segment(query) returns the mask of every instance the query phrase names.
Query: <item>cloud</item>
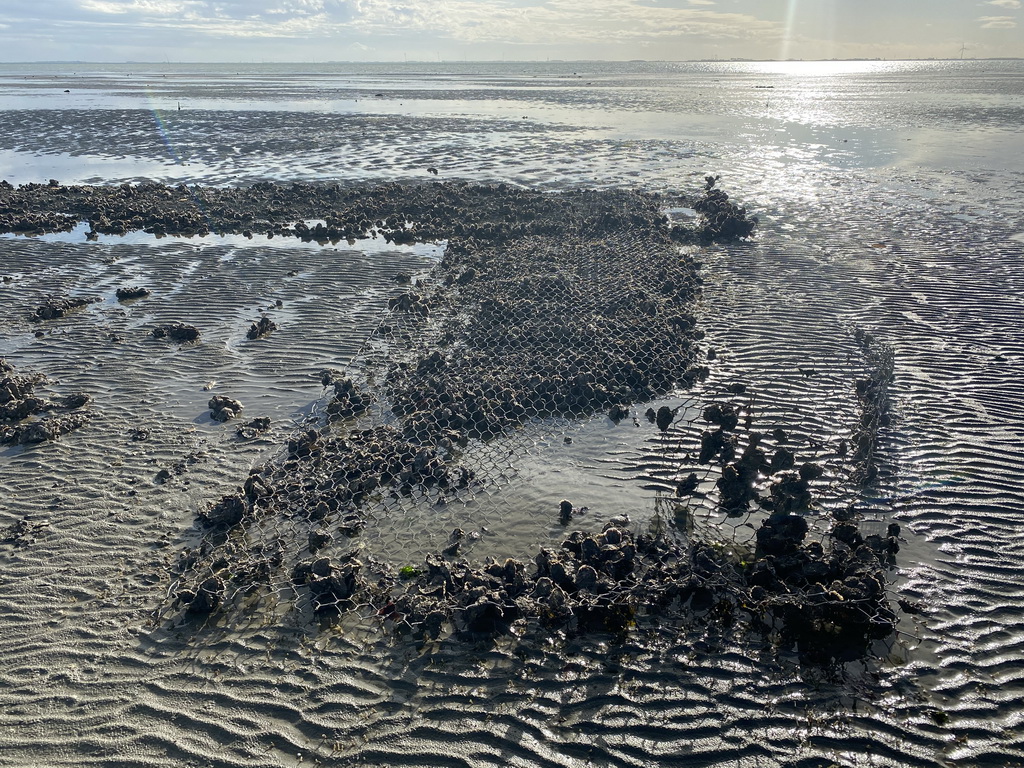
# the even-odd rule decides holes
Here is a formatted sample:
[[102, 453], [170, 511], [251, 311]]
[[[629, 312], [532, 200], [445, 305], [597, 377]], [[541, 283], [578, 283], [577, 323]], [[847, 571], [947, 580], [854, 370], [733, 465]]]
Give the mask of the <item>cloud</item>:
[[161, 16], [169, 16], [183, 13], [191, 6], [199, 5], [198, 0], [82, 0], [80, 7], [83, 11], [104, 14], [140, 14], [144, 15], [151, 14]]
[[1013, 17], [1007, 16], [986, 16], [978, 18], [978, 21], [982, 22], [981, 29], [1011, 29], [1017, 27], [1017, 23]]
[[[70, 7], [63, 13], [54, 13], [52, 22], [55, 26], [82, 25], [104, 25], [111, 29], [133, 28], [165, 31], [180, 39], [182, 34], [207, 37], [258, 38], [282, 38], [325, 37], [344, 29], [353, 20], [352, 3], [348, 0], [53, 0]], [[19, 4], [23, 0], [11, 0]]]
[[1021, 0], [987, 0], [986, 4], [1014, 10], [1021, 8]]
[[344, 0], [78, 0], [78, 9], [86, 14], [83, 20], [88, 20], [90, 14], [98, 14], [128, 17], [134, 21], [144, 22], [172, 17], [194, 23], [207, 20], [216, 28], [221, 20], [256, 20], [269, 18], [278, 21], [299, 18], [315, 17], [329, 19], [332, 15], [342, 18], [349, 18], [346, 9], [349, 3]]
[[559, 44], [589, 42], [635, 42], [693, 36], [718, 39], [740, 39], [755, 36], [777, 36], [778, 25], [745, 14], [716, 12], [700, 9], [685, 9], [648, 5], [638, 0], [593, 0], [585, 4], [572, 0], [543, 0], [530, 5], [514, 5], [508, 2], [482, 2], [475, 0], [451, 0], [442, 4], [436, 0], [406, 0], [397, 4], [386, 0], [355, 0], [357, 26], [380, 33], [400, 29], [434, 33], [463, 42], [480, 42], [538, 44]]
[[58, 16], [69, 21], [172, 30], [215, 37], [292, 38], [323, 38], [359, 35], [397, 36], [402, 34], [431, 35], [461, 43], [558, 44], [660, 41], [698, 37], [708, 40], [775, 40], [779, 34], [778, 24], [747, 14], [712, 11], [714, 0], [685, 0], [685, 8], [682, 0], [668, 0], [661, 6], [654, 0], [519, 0], [56, 0], [74, 8], [75, 13]]

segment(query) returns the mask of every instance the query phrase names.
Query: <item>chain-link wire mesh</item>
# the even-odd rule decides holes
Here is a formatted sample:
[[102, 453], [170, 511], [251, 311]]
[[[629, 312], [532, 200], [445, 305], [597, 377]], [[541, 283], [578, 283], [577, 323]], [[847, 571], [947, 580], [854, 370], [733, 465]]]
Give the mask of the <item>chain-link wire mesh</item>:
[[[638, 404], [692, 387], [707, 377], [694, 308], [700, 285], [699, 264], [664, 218], [650, 215], [650, 199], [574, 192], [540, 204], [532, 197], [461, 211], [473, 231], [453, 226], [443, 260], [429, 276], [393, 299], [379, 326], [347, 370], [323, 372], [327, 397], [314, 418], [290, 440], [282, 456], [252, 470], [241, 488], [200, 513], [204, 539], [181, 554], [168, 595], [189, 614], [237, 616], [258, 609], [264, 617], [293, 612], [329, 620], [346, 613], [430, 638], [452, 631], [489, 635], [536, 626], [563, 633], [625, 630], [644, 615], [697, 615], [726, 627], [742, 621], [760, 632], [778, 631], [809, 654], [833, 658], [892, 630], [894, 618], [885, 598], [884, 562], [896, 552], [895, 533], [863, 536], [857, 526], [856, 487], [871, 480], [876, 434], [883, 419], [892, 357], [864, 336], [871, 369], [861, 382], [836, 382], [856, 405], [856, 427], [846, 445], [794, 447], [784, 425], [760, 432], [754, 416], [766, 394], [737, 382], [695, 407], [652, 407], [646, 414], [672, 455], [669, 488], [655, 504], [670, 525], [634, 533], [625, 517], [612, 518], [597, 532], [572, 531], [558, 550], [542, 549], [531, 566], [514, 559], [473, 564], [460, 557], [466, 532], [456, 529], [446, 549], [398, 570], [376, 561], [352, 541], [374, 517], [411, 515], [424, 506], [459, 503], [500, 486], [508, 468], [509, 437], [531, 422], [606, 413], [615, 421], [633, 418]], [[705, 193], [720, 230], [729, 204], [710, 179]], [[376, 226], [415, 232], [414, 222], [378, 220]], [[566, 499], [558, 513], [567, 525], [579, 511]], [[831, 526], [814, 520], [824, 508], [830, 511]]]

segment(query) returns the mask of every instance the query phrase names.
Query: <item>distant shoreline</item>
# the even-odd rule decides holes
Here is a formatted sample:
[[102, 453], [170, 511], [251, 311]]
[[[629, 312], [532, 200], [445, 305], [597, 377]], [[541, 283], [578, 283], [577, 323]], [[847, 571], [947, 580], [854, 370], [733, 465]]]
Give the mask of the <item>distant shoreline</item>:
[[348, 64], [394, 64], [399, 65], [420, 64], [443, 65], [516, 64], [575, 64], [598, 63], [602, 64], [701, 63], [830, 63], [853, 62], [935, 62], [958, 61], [1022, 61], [1024, 57], [973, 57], [961, 59], [957, 57], [941, 58], [919, 58], [897, 59], [871, 58], [831, 59], [753, 59], [739, 58], [670, 60], [616, 59], [609, 60], [587, 59], [459, 60], [444, 60], [438, 61], [409, 59], [405, 61], [389, 60], [347, 60], [258, 62], [236, 61], [138, 61], [134, 60], [118, 61], [62, 60], [8, 61], [0, 60], [0, 64], [45, 64], [164, 65], [177, 64], [200, 65], [242, 65], [251, 66], [255, 64], [274, 66], [306, 64], [325, 65]]

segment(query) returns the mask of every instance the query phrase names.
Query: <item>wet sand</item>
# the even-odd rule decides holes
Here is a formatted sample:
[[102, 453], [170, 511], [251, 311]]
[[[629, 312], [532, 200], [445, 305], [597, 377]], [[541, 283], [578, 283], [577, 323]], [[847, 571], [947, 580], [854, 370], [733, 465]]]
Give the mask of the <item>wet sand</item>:
[[[661, 216], [659, 202], [646, 196], [610, 195], [557, 197], [539, 196], [509, 188], [447, 190], [443, 186], [388, 190], [390, 195], [376, 196], [372, 189], [350, 191], [354, 213], [325, 217], [336, 242], [340, 233], [366, 235], [372, 229], [393, 240], [402, 232], [410, 241], [427, 235], [452, 234], [442, 262], [421, 278], [412, 277], [430, 263], [423, 257], [441, 252], [436, 246], [389, 246], [374, 253], [331, 245], [326, 236], [299, 249], [295, 228], [277, 226], [277, 237], [291, 237], [292, 247], [280, 250], [268, 245], [226, 245], [181, 239], [135, 246], [99, 244], [97, 230], [123, 228], [125, 217], [110, 214], [110, 207], [88, 213], [97, 241], [83, 247], [54, 241], [68, 235], [43, 235], [50, 240], [16, 239], [6, 243], [21, 261], [4, 288], [12, 296], [10, 323], [23, 332], [12, 334], [8, 354], [25, 367], [44, 370], [54, 388], [80, 387], [92, 394], [91, 421], [81, 429], [45, 446], [10, 449], [9, 462], [21, 507], [11, 511], [25, 522], [16, 548], [22, 563], [22, 584], [42, 582], [18, 601], [27, 633], [13, 642], [33, 648], [30, 640], [55, 620], [55, 602], [69, 643], [88, 657], [87, 647], [113, 643], [102, 622], [76, 623], [77, 611], [109, 611], [127, 622], [114, 633], [119, 639], [115, 676], [128, 691], [131, 670], [163, 656], [202, 659], [211, 648], [286, 643], [289, 658], [310, 643], [318, 645], [335, 636], [316, 618], [326, 599], [342, 601], [345, 612], [335, 627], [354, 638], [378, 638], [373, 644], [391, 660], [413, 649], [398, 630], [408, 626], [421, 639], [437, 638], [436, 653], [456, 652], [460, 645], [479, 654], [546, 655], [550, 632], [560, 653], [632, 644], [635, 640], [613, 634], [640, 621], [633, 598], [625, 596], [584, 609], [585, 602], [574, 603], [564, 623], [534, 629], [541, 633], [529, 641], [505, 621], [477, 620], [467, 602], [432, 609], [421, 604], [436, 577], [421, 561], [432, 556], [455, 563], [462, 554], [478, 565], [503, 552], [522, 556], [545, 539], [556, 548], [567, 531], [578, 524], [597, 533], [602, 527], [632, 548], [633, 530], [643, 533], [636, 543], [642, 554], [644, 536], [665, 539], [650, 552], [663, 560], [673, 539], [685, 547], [672, 559], [700, 558], [693, 543], [703, 541], [743, 548], [752, 546], [750, 534], [709, 516], [725, 505], [725, 493], [715, 493], [717, 474], [699, 466], [703, 479], [694, 508], [680, 518], [679, 492], [667, 497], [649, 495], [634, 520], [614, 505], [615, 494], [593, 494], [589, 481], [584, 481], [576, 510], [559, 512], [557, 496], [540, 499], [536, 509], [517, 503], [514, 491], [504, 499], [506, 486], [531, 487], [530, 455], [554, 433], [562, 437], [560, 462], [571, 476], [588, 477], [587, 461], [608, 459], [607, 439], [596, 439], [609, 421], [615, 430], [632, 432], [631, 449], [642, 472], [643, 442], [654, 439], [678, 453], [675, 459], [659, 451], [663, 465], [676, 465], [664, 482], [672, 490], [690, 456], [676, 440], [687, 438], [694, 422], [713, 420], [698, 403], [679, 402], [666, 422], [641, 415], [646, 406], [669, 412], [661, 397], [679, 397], [676, 386], [692, 387], [709, 372], [698, 364], [718, 358], [702, 348], [690, 350], [687, 335], [697, 340], [704, 335], [688, 312], [695, 297], [695, 266], [670, 236], [671, 222]], [[429, 490], [446, 472], [443, 461], [431, 476], [428, 464], [408, 485], [391, 492], [387, 482], [368, 494], [351, 491], [374, 475], [364, 468], [346, 481], [330, 480], [337, 459], [317, 458], [305, 474], [294, 458], [309, 455], [314, 443], [302, 435], [332, 413], [332, 407], [352, 403], [351, 391], [334, 384], [334, 397], [323, 388], [351, 375], [365, 387], [387, 397], [387, 409], [369, 412], [368, 424], [348, 424], [362, 409], [340, 411], [340, 424], [329, 429], [344, 442], [354, 429], [401, 420], [410, 439], [431, 449], [463, 434], [471, 437], [464, 454], [452, 446], [442, 456], [452, 455], [468, 474], [456, 484], [446, 479], [441, 493]], [[297, 582], [293, 574], [314, 526], [326, 530], [328, 558], [310, 546], [308, 551], [321, 556], [323, 572], [337, 583], [345, 567], [337, 558], [350, 548], [370, 566], [359, 578], [379, 579], [408, 566], [424, 571], [426, 582], [406, 587], [417, 603], [399, 602], [386, 611], [389, 587], [364, 583], [351, 596], [335, 587], [312, 587], [312, 604], [301, 582], [314, 583], [308, 575]], [[646, 619], [635, 630], [641, 636], [661, 635], [675, 646], [682, 642], [707, 658], [700, 664], [720, 664], [717, 635], [733, 635], [733, 620], [723, 623], [710, 612], [687, 593], [682, 604], [671, 608], [672, 621], [661, 629]], [[446, 401], [423, 404], [423, 399], [447, 391], [437, 378], [441, 370], [470, 386], [492, 379], [509, 394], [491, 390], [508, 408], [478, 419], [468, 431], [435, 419]], [[281, 467], [280, 476], [266, 475], [276, 493], [313, 481], [314, 485], [281, 507], [225, 519], [221, 510], [244, 476], [259, 478], [267, 467]], [[72, 197], [95, 200], [100, 194], [132, 199], [140, 196], [130, 190], [92, 192], [47, 185], [19, 190], [18, 194], [37, 198], [37, 206], [20, 205], [46, 219], [55, 199], [63, 202]], [[33, 319], [33, 307], [47, 295], [79, 295], [87, 278], [93, 301], [50, 320]], [[667, 586], [678, 592], [677, 576], [650, 567], [659, 560], [650, 560], [644, 581], [628, 588], [648, 599]], [[186, 205], [196, 198], [206, 198], [205, 220], [229, 229], [210, 196], [220, 194], [233, 200], [248, 193], [195, 190], [180, 196]], [[438, 207], [408, 202], [457, 194], [464, 200], [447, 215], [416, 222], [416, 215]], [[752, 415], [752, 394], [732, 383], [717, 397], [705, 390], [705, 403], [724, 402], [723, 396], [746, 395], [737, 401], [748, 422]], [[241, 438], [231, 426], [255, 417], [269, 417], [271, 428], [252, 439]], [[515, 235], [494, 226], [489, 205], [503, 217], [509, 205], [525, 229]], [[222, 424], [209, 409], [217, 397], [244, 406], [236, 418]], [[158, 338], [153, 329], [170, 329], [176, 322], [196, 329], [199, 338]], [[454, 624], [440, 633], [430, 630], [429, 612], [454, 610]], [[579, 575], [562, 585], [585, 601], [584, 560], [572, 565]], [[247, 338], [252, 319], [271, 317], [275, 327], [261, 339]], [[548, 614], [553, 603], [545, 597], [535, 609], [518, 600], [525, 621]], [[487, 306], [494, 319], [481, 326], [470, 321], [463, 332], [458, 329], [466, 312], [477, 313]], [[615, 338], [625, 344], [603, 374], [598, 362]], [[555, 274], [516, 272], [545, 254], [539, 260], [557, 266]], [[55, 571], [74, 574], [64, 589], [50, 582], [47, 604], [45, 584]], [[116, 572], [106, 566], [81, 567], [91, 552], [108, 564], [118, 552]], [[606, 339], [594, 324], [621, 316], [633, 325], [611, 325]], [[179, 738], [163, 731], [142, 740], [149, 747]], [[313, 513], [342, 490], [347, 493], [341, 507], [326, 507], [323, 515]], [[454, 543], [448, 526], [453, 515], [467, 525]], [[547, 389], [564, 365], [568, 390]], [[792, 437], [774, 441], [815, 444], [798, 426]], [[561, 242], [574, 232], [587, 234], [578, 249]], [[150, 292], [135, 299], [125, 298], [126, 287], [143, 286]], [[162, 216], [168, 230], [174, 221], [192, 222], [187, 213]], [[550, 565], [541, 567], [533, 594], [554, 571]], [[409, 211], [397, 227], [386, 224], [394, 215], [388, 208]], [[317, 197], [318, 190], [291, 188], [292, 198]], [[684, 414], [675, 440], [666, 434], [681, 410]], [[535, 411], [515, 405], [520, 398], [538, 397]], [[557, 354], [531, 374], [530, 360]], [[370, 199], [381, 224], [361, 213]], [[557, 219], [558, 237], [531, 235], [531, 230], [546, 233]], [[577, 646], [571, 637], [596, 632], [596, 638]], [[558, 404], [582, 385], [590, 394]], [[256, 190], [266, 198], [284, 197], [268, 186]], [[145, 706], [162, 709], [171, 703], [160, 696]], [[342, 531], [351, 525], [348, 504], [360, 524], [354, 532]], [[575, 307], [579, 317], [561, 317], [565, 303]], [[638, 485], [620, 496], [642, 500]], [[153, 199], [174, 194], [161, 188], [150, 188]], [[563, 291], [583, 293], [549, 305]], [[830, 502], [839, 509], [854, 488]], [[569, 349], [598, 357], [565, 358]], [[407, 365], [419, 375], [408, 379], [398, 373]], [[832, 473], [826, 482], [844, 484], [843, 476]], [[202, 596], [212, 582], [218, 583], [212, 598]], [[651, 274], [638, 270], [641, 252]], [[311, 209], [292, 212], [301, 219], [313, 215]], [[661, 232], [657, 241], [646, 240], [653, 228]], [[828, 544], [828, 524], [817, 535]], [[699, 236], [680, 234], [678, 240], [697, 241]], [[318, 474], [326, 471], [327, 484], [319, 487]], [[46, 363], [56, 356], [64, 361], [62, 367]], [[209, 516], [210, 523], [195, 522], [196, 514]], [[585, 337], [595, 344], [592, 351], [580, 343]], [[514, 287], [495, 293], [488, 285]], [[493, 358], [474, 360], [472, 354], [491, 354]], [[407, 429], [421, 422], [424, 434]], [[547, 352], [542, 337], [550, 337], [551, 353]], [[730, 567], [728, 551], [719, 569]], [[217, 719], [204, 722], [203, 729], [212, 728]], [[577, 342], [561, 336], [582, 334]], [[531, 320], [534, 304], [542, 312]], [[528, 379], [540, 372], [539, 385]], [[612, 579], [623, 572], [606, 570]], [[247, 217], [256, 212], [243, 204]], [[668, 345], [659, 348], [659, 333]], [[504, 336], [515, 327], [516, 338]], [[752, 640], [758, 648], [768, 640]], [[657, 601], [643, 609], [650, 614]], [[44, 659], [45, 645], [36, 651]], [[829, 508], [816, 506], [817, 515]], [[260, 227], [247, 222], [233, 225]]]
[[[443, 548], [453, 527], [472, 533], [485, 517], [496, 534], [467, 545], [468, 557], [530, 557], [541, 540], [557, 546], [565, 530], [554, 518], [557, 499], [599, 497], [582, 520], [597, 529], [624, 509], [638, 529], [667, 522], [657, 495], [670, 496], [695, 450], [705, 405], [733, 397], [730, 385], [757, 382], [752, 407], [760, 421], [783, 427], [833, 467], [838, 440], [858, 423], [851, 382], [864, 373], [854, 327], [866, 329], [894, 348], [893, 425], [881, 431], [879, 476], [864, 510], [880, 532], [892, 517], [904, 527], [892, 588], [923, 611], [901, 619], [897, 640], [835, 679], [797, 665], [797, 659], [692, 626], [689, 635], [646, 628], [620, 644], [593, 637], [550, 648], [448, 641], [422, 648], [366, 626], [327, 631], [281, 620], [294, 593], [283, 591], [280, 613], [235, 613], [226, 624], [152, 625], [153, 612], [168, 601], [164, 577], [180, 549], [200, 541], [194, 514], [235, 488], [251, 467], [274, 458], [296, 425], [321, 403], [320, 369], [356, 362], [391, 299], [408, 289], [389, 281], [395, 271], [424, 276], [439, 252], [387, 256], [388, 247], [302, 246], [300, 238], [163, 240], [85, 241], [85, 232], [3, 241], [2, 269], [18, 286], [4, 306], [3, 354], [21, 370], [44, 372], [53, 380], [39, 391], [54, 399], [82, 390], [96, 398], [90, 424], [43, 446], [4, 448], [2, 527], [25, 525], [3, 552], [3, 598], [10, 620], [2, 651], [4, 741], [19, 764], [169, 765], [448, 764], [930, 765], [1020, 763], [1020, 492], [1019, 295], [1020, 228], [1013, 205], [1022, 180], [984, 152], [1020, 129], [984, 131], [957, 151], [952, 172], [874, 166], [919, 155], [935, 166], [935, 143], [915, 148], [920, 102], [900, 98], [887, 113], [902, 127], [891, 137], [837, 120], [794, 132], [820, 148], [789, 140], [755, 152], [774, 124], [748, 131], [734, 149], [661, 136], [646, 142], [594, 134], [586, 120], [567, 133], [509, 134], [509, 150], [492, 156], [487, 132], [440, 143], [427, 157], [374, 142], [370, 118], [352, 146], [339, 130], [304, 154], [222, 154], [208, 164], [178, 165], [151, 128], [125, 133], [121, 160], [104, 141], [79, 148], [89, 154], [35, 156], [32, 179], [210, 178], [222, 181], [311, 178], [333, 163], [339, 174], [430, 177], [439, 151], [450, 153], [440, 172], [518, 179], [546, 187], [631, 183], [688, 188], [713, 154], [734, 176], [735, 194], [763, 217], [755, 244], [702, 249], [703, 298], [695, 313], [717, 357], [699, 389], [670, 393], [650, 406], [684, 407], [668, 432], [602, 417], [534, 422], [478, 457], [478, 466], [493, 467], [493, 491], [408, 518], [404, 504], [371, 517], [361, 536], [397, 564]], [[64, 126], [86, 119], [111, 127], [132, 115], [27, 114], [16, 141], [45, 153], [69, 151]], [[243, 420], [267, 414], [273, 427], [264, 437], [240, 441], [233, 422], [213, 423], [206, 405], [215, 393], [244, 403]], [[41, 328], [27, 319], [48, 294], [105, 298]], [[189, 321], [202, 331], [202, 343], [184, 348], [150, 337], [153, 325]], [[153, 296], [122, 306], [113, 296], [116, 287], [155, 285]], [[264, 310], [279, 326], [263, 340], [249, 342], [245, 333]], [[746, 520], [708, 515], [701, 524], [742, 537]], [[739, 105], [743, 115], [777, 114], [758, 91]], [[840, 483], [819, 490], [826, 510], [849, 502]], [[580, 88], [551, 97], [605, 104], [608, 96]], [[938, 134], [959, 114], [951, 108], [928, 113]], [[139, 422], [154, 424], [148, 441], [135, 439]], [[160, 470], [181, 467], [165, 484], [153, 482]], [[41, 171], [47, 162], [74, 176]]]

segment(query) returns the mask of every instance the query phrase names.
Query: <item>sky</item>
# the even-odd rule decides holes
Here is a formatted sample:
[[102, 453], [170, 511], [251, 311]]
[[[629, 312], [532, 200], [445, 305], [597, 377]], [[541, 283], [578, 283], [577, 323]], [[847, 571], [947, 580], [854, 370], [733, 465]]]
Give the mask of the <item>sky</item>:
[[303, 62], [342, 61], [468, 61], [575, 59], [626, 60], [882, 58], [959, 58], [990, 57], [1024, 57], [1024, 0], [0, 0], [0, 61]]

